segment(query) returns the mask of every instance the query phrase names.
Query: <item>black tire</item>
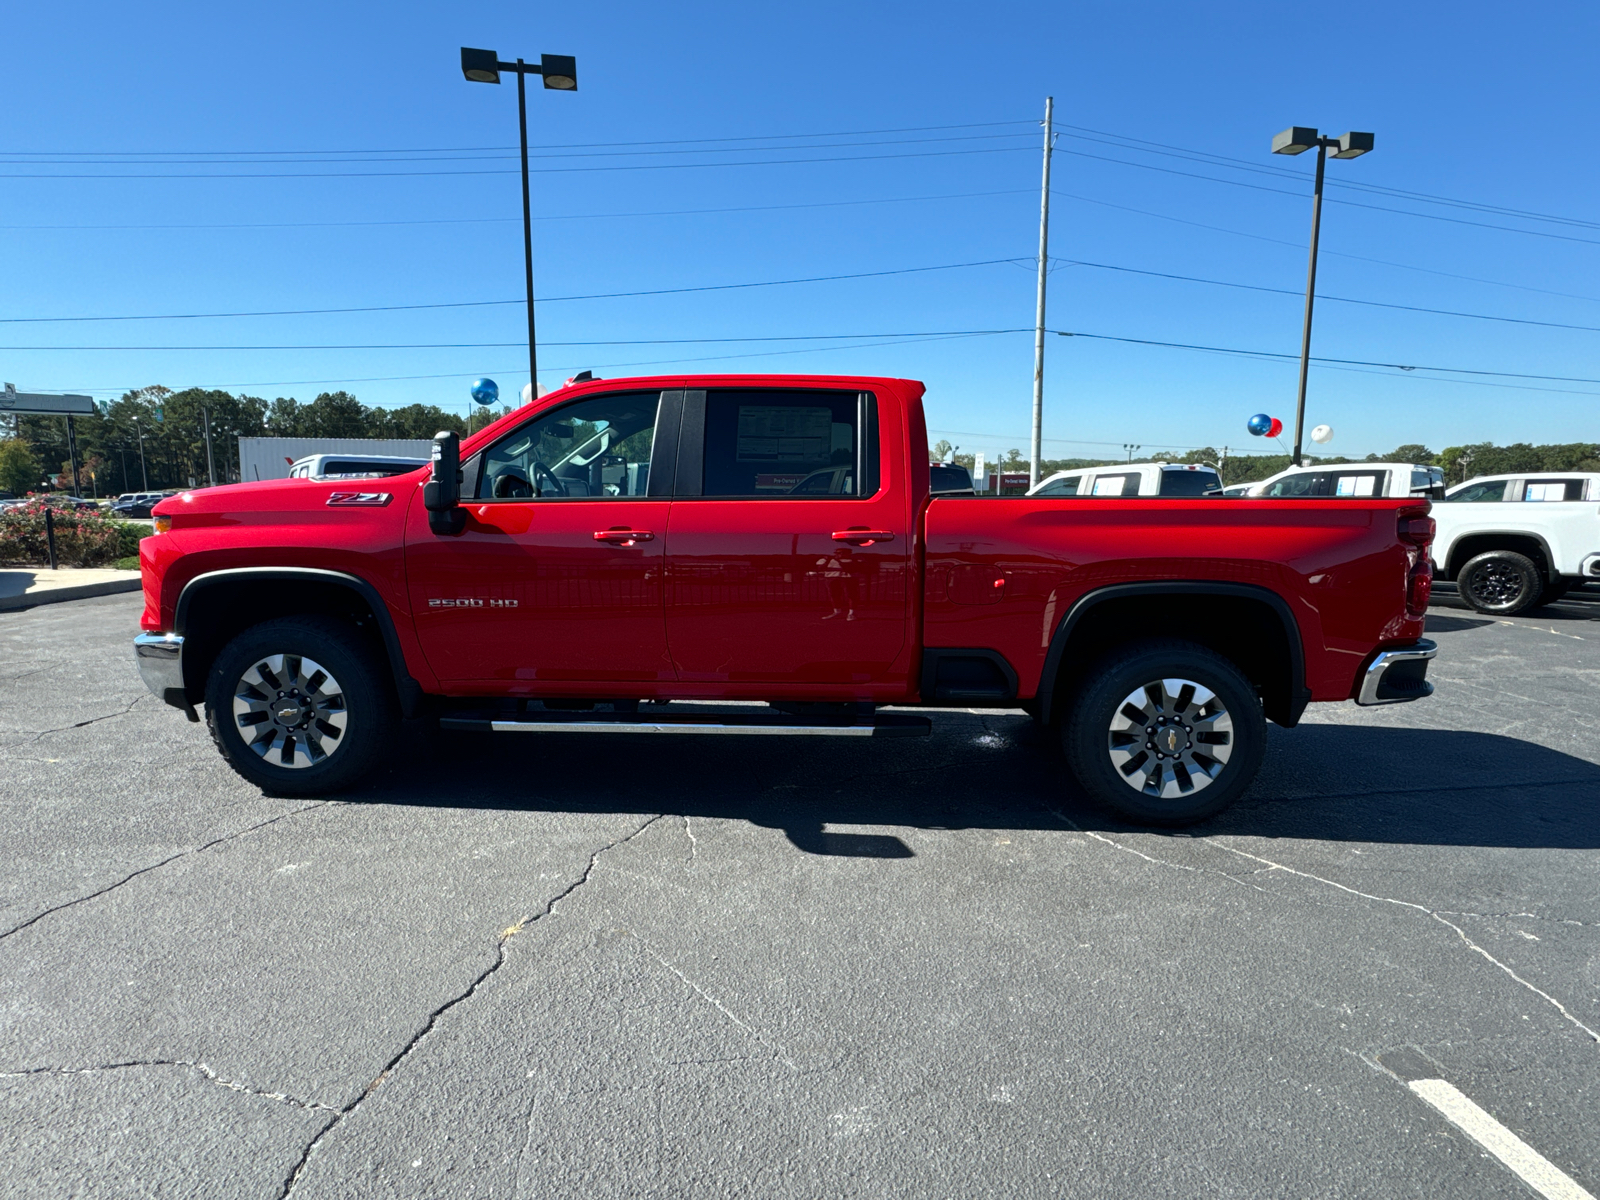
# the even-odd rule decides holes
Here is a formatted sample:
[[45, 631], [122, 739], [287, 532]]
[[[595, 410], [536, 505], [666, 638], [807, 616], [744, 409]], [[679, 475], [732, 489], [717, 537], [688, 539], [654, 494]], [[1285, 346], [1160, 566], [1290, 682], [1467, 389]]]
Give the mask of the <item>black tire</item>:
[[[1166, 639], [1137, 642], [1113, 652], [1091, 669], [1063, 727], [1062, 742], [1068, 765], [1086, 792], [1098, 803], [1140, 824], [1181, 827], [1214, 816], [1235, 801], [1251, 784], [1259, 768], [1265, 748], [1265, 720], [1256, 690], [1233, 662], [1196, 643]], [[1164, 752], [1154, 743], [1157, 737], [1173, 739]], [[1173, 695], [1162, 681], [1178, 681]], [[1130, 708], [1142, 718], [1134, 724]]]
[[1537, 564], [1525, 555], [1507, 550], [1494, 550], [1475, 556], [1463, 565], [1457, 576], [1458, 591], [1463, 601], [1477, 612], [1502, 616], [1514, 615], [1538, 604], [1545, 586], [1543, 574]]
[[[325, 616], [292, 616], [265, 622], [243, 631], [218, 654], [209, 676], [205, 699], [208, 728], [222, 755], [241, 776], [274, 797], [322, 795], [345, 790], [365, 776], [389, 744], [398, 726], [398, 707], [385, 669], [359, 629], [347, 622]], [[298, 704], [302, 720], [278, 717]], [[262, 667], [283, 656], [274, 673]], [[274, 693], [267, 679], [284, 686]]]

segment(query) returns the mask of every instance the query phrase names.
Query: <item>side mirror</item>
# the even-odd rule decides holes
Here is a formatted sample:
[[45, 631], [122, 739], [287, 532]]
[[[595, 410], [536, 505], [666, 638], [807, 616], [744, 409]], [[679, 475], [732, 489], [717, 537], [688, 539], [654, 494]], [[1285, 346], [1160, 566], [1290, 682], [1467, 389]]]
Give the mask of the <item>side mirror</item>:
[[424, 485], [423, 503], [429, 514], [430, 529], [437, 535], [452, 536], [459, 535], [465, 527], [467, 513], [460, 507], [461, 493], [461, 479], [459, 434], [442, 430], [433, 438], [432, 453], [432, 474], [429, 482]]

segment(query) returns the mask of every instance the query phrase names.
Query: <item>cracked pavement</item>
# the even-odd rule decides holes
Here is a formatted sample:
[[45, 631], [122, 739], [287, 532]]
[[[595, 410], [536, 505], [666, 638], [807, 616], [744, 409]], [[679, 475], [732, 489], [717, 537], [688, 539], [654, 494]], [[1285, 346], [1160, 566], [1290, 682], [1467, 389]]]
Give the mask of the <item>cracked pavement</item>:
[[1194, 1196], [1507, 1196], [1523, 1185], [1377, 1063], [1405, 1046], [1588, 1190], [1600, 1187], [1600, 591], [1502, 623], [1477, 616], [1440, 594], [1429, 627], [1441, 647], [1431, 701], [1380, 709], [1315, 705], [1299, 730], [1273, 730], [1261, 779], [1233, 811], [1181, 835], [1129, 829], [1084, 803], [1024, 715], [941, 711], [933, 738], [868, 745], [757, 740], [408, 735], [387, 770], [360, 792], [319, 801], [264, 798], [225, 768], [202, 729], [146, 695], [130, 661], [139, 597], [108, 597], [0, 615], [0, 1173], [1, 1196]]

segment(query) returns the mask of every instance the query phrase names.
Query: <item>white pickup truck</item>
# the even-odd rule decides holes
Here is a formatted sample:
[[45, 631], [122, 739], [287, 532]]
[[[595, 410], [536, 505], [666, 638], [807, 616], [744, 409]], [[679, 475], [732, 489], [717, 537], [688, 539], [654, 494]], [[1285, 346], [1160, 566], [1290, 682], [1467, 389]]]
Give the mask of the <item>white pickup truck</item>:
[[1221, 480], [1215, 469], [1204, 465], [1157, 462], [1059, 471], [1042, 480], [1028, 492], [1028, 496], [1045, 496], [1198, 497], [1220, 488]]
[[1347, 497], [1356, 498], [1417, 496], [1438, 499], [1444, 495], [1444, 477], [1441, 468], [1412, 463], [1365, 462], [1298, 466], [1289, 468], [1249, 487], [1243, 494], [1249, 497], [1285, 498], [1302, 497]]
[[1555, 600], [1585, 579], [1600, 579], [1600, 473], [1571, 472], [1510, 474], [1480, 477], [1451, 488], [1431, 511], [1438, 529], [1432, 550], [1438, 576], [1455, 581], [1464, 602], [1479, 612], [1504, 616]]

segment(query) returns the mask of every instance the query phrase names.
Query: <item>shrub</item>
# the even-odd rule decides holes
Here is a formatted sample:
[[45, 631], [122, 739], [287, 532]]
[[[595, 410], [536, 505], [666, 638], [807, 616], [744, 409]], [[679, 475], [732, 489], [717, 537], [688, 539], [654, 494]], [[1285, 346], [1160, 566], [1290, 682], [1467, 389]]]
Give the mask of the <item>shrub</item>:
[[135, 522], [113, 522], [118, 531], [118, 557], [132, 557], [137, 558], [140, 541], [154, 532], [151, 526]]
[[[123, 555], [121, 530], [100, 511], [64, 509], [56, 506], [53, 521], [58, 560], [61, 565], [84, 567], [107, 565]], [[42, 564], [49, 562], [45, 521], [46, 499], [31, 496], [26, 503], [0, 513], [0, 562]]]

